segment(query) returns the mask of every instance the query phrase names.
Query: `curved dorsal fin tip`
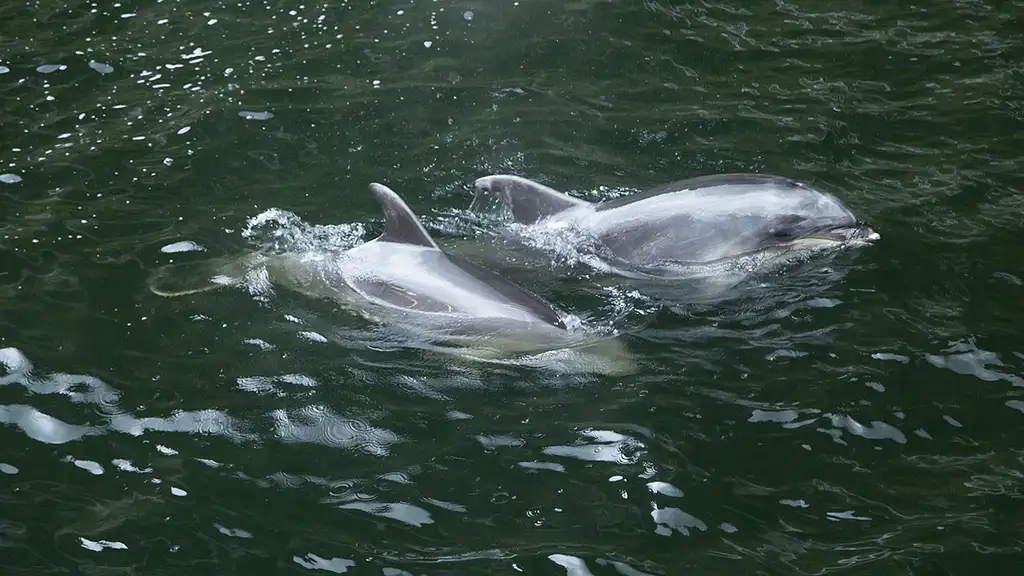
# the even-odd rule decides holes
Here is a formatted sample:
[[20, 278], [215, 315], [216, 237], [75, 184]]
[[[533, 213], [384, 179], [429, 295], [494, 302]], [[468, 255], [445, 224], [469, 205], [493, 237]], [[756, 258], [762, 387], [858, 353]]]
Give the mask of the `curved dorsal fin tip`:
[[504, 202], [511, 208], [515, 220], [522, 223], [529, 224], [574, 207], [589, 204], [589, 202], [568, 195], [545, 185], [520, 176], [497, 174], [480, 177], [474, 181], [476, 196], [487, 195]]
[[416, 245], [431, 248], [440, 249], [415, 214], [398, 194], [385, 185], [375, 182], [371, 182], [369, 187], [381, 206], [385, 222], [385, 230], [378, 239], [380, 241]]

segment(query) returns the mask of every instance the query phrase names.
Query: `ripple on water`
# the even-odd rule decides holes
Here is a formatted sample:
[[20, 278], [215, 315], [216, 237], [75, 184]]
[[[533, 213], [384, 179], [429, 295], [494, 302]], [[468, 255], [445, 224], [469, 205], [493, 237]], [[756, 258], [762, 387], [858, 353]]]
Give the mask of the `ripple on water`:
[[387, 456], [392, 445], [401, 441], [396, 434], [388, 430], [372, 426], [360, 420], [341, 416], [328, 407], [321, 404], [316, 404], [292, 411], [277, 409], [271, 412], [275, 427], [275, 433], [279, 440], [286, 443], [307, 443], [318, 444], [334, 448], [343, 448], [376, 456]]
[[644, 452], [645, 445], [634, 438], [611, 431], [590, 429], [579, 432], [581, 436], [598, 442], [585, 444], [581, 443], [570, 445], [558, 445], [543, 447], [542, 452], [547, 455], [567, 457], [585, 461], [606, 462], [621, 464], [635, 464]]

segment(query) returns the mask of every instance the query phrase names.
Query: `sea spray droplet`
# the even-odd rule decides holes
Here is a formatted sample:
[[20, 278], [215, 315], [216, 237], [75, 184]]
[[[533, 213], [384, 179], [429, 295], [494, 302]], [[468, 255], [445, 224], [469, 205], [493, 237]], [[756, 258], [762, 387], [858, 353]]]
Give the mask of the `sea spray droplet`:
[[470, 21], [474, 18], [474, 13], [471, 11], [465, 11], [463, 15], [463, 17], [466, 21]]
[[87, 65], [91, 68], [102, 74], [106, 74], [110, 73], [114, 71], [114, 67], [104, 63], [100, 63], [95, 61], [90, 61]]
[[432, 41], [424, 41], [423, 44], [426, 48], [430, 48], [432, 45]]
[[12, 184], [17, 183], [22, 181], [22, 179], [19, 175], [7, 173], [8, 174], [0, 174], [0, 182], [8, 184]]
[[239, 116], [247, 120], [267, 120], [273, 118], [274, 114], [270, 112], [260, 112], [243, 111], [239, 112]]

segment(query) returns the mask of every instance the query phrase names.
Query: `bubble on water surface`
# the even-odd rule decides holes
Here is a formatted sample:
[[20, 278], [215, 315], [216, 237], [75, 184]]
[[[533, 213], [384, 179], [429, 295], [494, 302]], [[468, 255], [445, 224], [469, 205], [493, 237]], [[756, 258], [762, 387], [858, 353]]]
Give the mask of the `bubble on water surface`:
[[37, 71], [44, 74], [48, 74], [60, 70], [66, 70], [67, 66], [65, 65], [42, 65], [36, 68]]
[[12, 184], [20, 182], [23, 180], [21, 176], [15, 174], [9, 173], [4, 174], [0, 174], [0, 182], [8, 184]]
[[0, 463], [0, 473], [12, 475], [19, 473], [19, 469], [17, 467], [4, 463]]
[[5, 74], [11, 71], [10, 70], [7, 66], [4, 66], [0, 65], [0, 74]]

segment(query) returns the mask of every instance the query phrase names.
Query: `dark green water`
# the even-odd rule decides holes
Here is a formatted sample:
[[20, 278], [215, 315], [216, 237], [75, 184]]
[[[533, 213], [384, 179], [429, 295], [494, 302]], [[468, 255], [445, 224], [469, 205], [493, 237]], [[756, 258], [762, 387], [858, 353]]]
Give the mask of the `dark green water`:
[[[234, 3], [167, 1], [110, 3], [7, 2], [0, 13], [0, 175], [0, 219], [0, 560], [4, 574], [645, 574], [1017, 574], [1024, 549], [1024, 336], [1023, 332], [1024, 2], [671, 2], [596, 1]], [[450, 243], [473, 178], [511, 171], [595, 200], [690, 176], [731, 171], [781, 173], [836, 193], [882, 233], [882, 241], [851, 260], [714, 304], [665, 306], [625, 301], [647, 326], [623, 338], [642, 368], [632, 376], [562, 375], [524, 367], [458, 366], [450, 357], [413, 350], [384, 351], [317, 340], [301, 318], [343, 322], [327, 307], [283, 291], [265, 299], [237, 289], [166, 300], [146, 290], [148, 275], [167, 262], [229, 255], [252, 245], [248, 220], [277, 207], [314, 226], [312, 237], [373, 238], [381, 213], [365, 186], [376, 179], [396, 188], [439, 237]], [[574, 294], [552, 269], [522, 270], [516, 278], [579, 313], [604, 304]], [[168, 253], [160, 249], [186, 240], [203, 246], [205, 253]]]

